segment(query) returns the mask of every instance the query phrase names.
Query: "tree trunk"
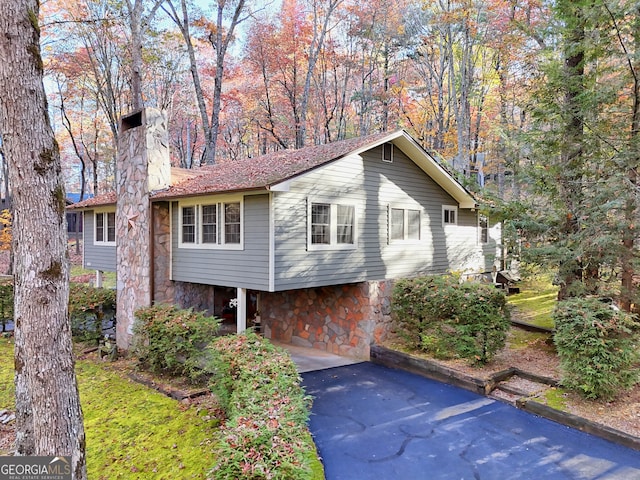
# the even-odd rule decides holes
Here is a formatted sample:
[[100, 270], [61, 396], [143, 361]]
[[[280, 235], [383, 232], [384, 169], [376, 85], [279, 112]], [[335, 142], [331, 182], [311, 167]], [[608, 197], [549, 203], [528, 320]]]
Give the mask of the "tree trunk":
[[[321, 51], [324, 46], [324, 40], [329, 27], [329, 22], [335, 10], [342, 0], [329, 0], [323, 18], [319, 9], [318, 2], [313, 2], [313, 12], [314, 18], [312, 43], [309, 48], [308, 61], [307, 69], [299, 111], [299, 118], [296, 119], [296, 134], [295, 141], [297, 149], [304, 147], [306, 140], [306, 126], [309, 103], [311, 91], [311, 82], [317, 61]], [[320, 18], [322, 18], [321, 27], [319, 26]]]
[[216, 30], [215, 34], [210, 34], [209, 40], [216, 53], [216, 70], [214, 80], [214, 92], [209, 134], [206, 140], [205, 163], [210, 165], [215, 163], [216, 155], [217, 140], [219, 132], [219, 119], [221, 108], [222, 88], [224, 73], [224, 63], [227, 50], [233, 38], [236, 27], [245, 19], [240, 17], [244, 10], [245, 6], [245, 0], [238, 0], [232, 16], [230, 25], [227, 32], [223, 34], [224, 28], [223, 22], [224, 18], [224, 9], [227, 2], [219, 2], [217, 7]]
[[72, 472], [75, 479], [86, 479], [85, 438], [73, 360], [70, 323], [68, 317], [69, 269], [65, 214], [65, 198], [59, 153], [49, 122], [43, 82], [43, 68], [40, 53], [38, 20], [39, 4], [37, 0], [0, 0], [0, 30], [4, 33], [0, 37], [0, 119], [6, 155], [10, 165], [10, 184], [21, 186], [13, 192], [14, 217], [13, 246], [16, 257], [14, 281], [15, 293], [15, 363], [17, 449], [18, 455], [72, 456]]
[[190, 19], [188, 10], [186, 0], [181, 0], [181, 18], [171, 0], [166, 2], [170, 10], [163, 8], [173, 21], [179, 28], [183, 37], [189, 58], [190, 70], [193, 82], [197, 103], [202, 125], [205, 141], [208, 141], [211, 137], [211, 127], [208, 116], [204, 93], [199, 75], [198, 66], [190, 31]]

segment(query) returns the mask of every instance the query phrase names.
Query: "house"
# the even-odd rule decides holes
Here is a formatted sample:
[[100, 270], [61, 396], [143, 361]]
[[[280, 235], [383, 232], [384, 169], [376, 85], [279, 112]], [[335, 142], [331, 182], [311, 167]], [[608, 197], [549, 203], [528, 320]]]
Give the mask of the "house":
[[[67, 230], [68, 234], [82, 233], [83, 229], [82, 216], [76, 211], [67, 211], [66, 214], [67, 226]], [[80, 193], [69, 193], [69, 191], [66, 195], [66, 205], [69, 206], [78, 203], [80, 200]], [[93, 196], [93, 194], [85, 194], [84, 197], [89, 198]]]
[[118, 192], [89, 199], [73, 206], [84, 213], [84, 266], [99, 271], [118, 271], [118, 346], [127, 349], [132, 333], [133, 312], [138, 306], [167, 302], [202, 310], [234, 322], [234, 331], [257, 326], [267, 338], [360, 358], [368, 358], [370, 344], [382, 340], [390, 330], [390, 298], [393, 279], [452, 271], [475, 273], [490, 271], [499, 257], [499, 226], [492, 226], [478, 211], [475, 198], [404, 131], [378, 134], [295, 150], [280, 151], [259, 157], [191, 170], [169, 168], [166, 138], [157, 132], [166, 127], [161, 113], [147, 109], [133, 119], [123, 118], [118, 161]]

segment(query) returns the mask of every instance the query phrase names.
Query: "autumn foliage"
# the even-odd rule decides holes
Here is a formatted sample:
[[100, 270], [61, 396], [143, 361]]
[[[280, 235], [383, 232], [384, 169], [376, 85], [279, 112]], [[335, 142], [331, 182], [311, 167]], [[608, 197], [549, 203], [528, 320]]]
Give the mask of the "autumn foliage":
[[10, 250], [12, 242], [12, 236], [11, 231], [12, 219], [10, 211], [5, 209], [0, 212], [0, 250]]

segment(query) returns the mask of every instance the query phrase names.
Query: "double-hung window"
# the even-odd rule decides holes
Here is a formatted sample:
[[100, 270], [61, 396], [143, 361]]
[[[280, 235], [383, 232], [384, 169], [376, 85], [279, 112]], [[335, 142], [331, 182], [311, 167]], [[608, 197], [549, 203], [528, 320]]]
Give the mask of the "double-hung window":
[[308, 212], [308, 250], [335, 249], [344, 249], [355, 248], [356, 244], [356, 223], [355, 212], [356, 210], [354, 205], [319, 202], [310, 202]]
[[217, 218], [218, 218], [217, 211], [217, 205], [202, 205], [201, 209], [202, 211], [202, 244], [217, 244], [218, 237], [217, 232], [218, 225]]
[[419, 209], [404, 208], [400, 208], [393, 206], [389, 206], [389, 242], [410, 241], [420, 241], [421, 214]]
[[211, 202], [180, 204], [179, 211], [180, 232], [179, 247], [185, 247], [241, 249], [243, 240], [242, 215], [243, 210], [241, 201], [231, 201]]
[[196, 243], [196, 215], [197, 207], [195, 206], [182, 207], [182, 242], [191, 244]]
[[116, 241], [115, 211], [104, 211], [100, 212], [96, 212], [95, 215], [94, 243], [107, 244], [115, 245]]
[[456, 206], [442, 205], [442, 220], [443, 226], [457, 225], [458, 210]]

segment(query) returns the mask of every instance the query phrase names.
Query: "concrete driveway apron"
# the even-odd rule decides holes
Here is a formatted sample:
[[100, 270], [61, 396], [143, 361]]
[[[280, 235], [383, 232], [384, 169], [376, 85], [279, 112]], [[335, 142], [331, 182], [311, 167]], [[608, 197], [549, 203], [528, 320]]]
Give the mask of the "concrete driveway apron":
[[303, 373], [303, 384], [308, 394], [314, 397], [310, 427], [323, 460], [327, 480], [358, 480], [471, 479], [475, 480], [556, 479], [640, 480], [640, 452], [632, 450], [519, 410], [505, 403], [403, 371], [364, 362], [357, 364]]

